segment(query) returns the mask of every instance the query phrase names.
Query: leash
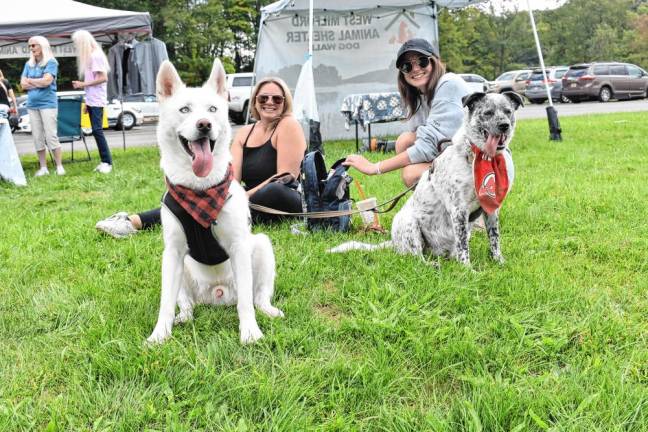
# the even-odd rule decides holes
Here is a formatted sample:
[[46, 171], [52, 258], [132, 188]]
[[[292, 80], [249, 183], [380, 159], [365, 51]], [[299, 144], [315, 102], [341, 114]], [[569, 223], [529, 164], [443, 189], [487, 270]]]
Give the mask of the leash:
[[[365, 211], [371, 211], [378, 214], [383, 214], [392, 210], [397, 204], [400, 199], [409, 192], [415, 189], [419, 181], [417, 181], [411, 186], [392, 198], [370, 209], [364, 210], [343, 210], [331, 211], [309, 212], [301, 212], [295, 213], [287, 212], [264, 206], [252, 203], [249, 203], [249, 207], [254, 210], [269, 214], [296, 217], [304, 217], [314, 219], [318, 219], [358, 214]], [[484, 210], [480, 207], [469, 215], [469, 221], [474, 222], [477, 218], [483, 214]], [[383, 210], [377, 210], [385, 205], [390, 204], [388, 208]], [[430, 172], [433, 169], [431, 165]]]
[[[378, 214], [387, 213], [393, 209], [401, 198], [416, 187], [418, 181], [394, 197], [372, 208], [365, 210], [341, 210], [331, 211], [309, 212], [303, 212], [295, 213], [287, 212], [264, 206], [252, 203], [249, 203], [249, 207], [254, 210], [269, 214], [297, 217], [304, 217], [313, 219], [317, 219], [335, 217], [358, 214], [367, 211], [371, 211]], [[387, 209], [381, 210], [378, 209], [388, 204], [390, 204]]]

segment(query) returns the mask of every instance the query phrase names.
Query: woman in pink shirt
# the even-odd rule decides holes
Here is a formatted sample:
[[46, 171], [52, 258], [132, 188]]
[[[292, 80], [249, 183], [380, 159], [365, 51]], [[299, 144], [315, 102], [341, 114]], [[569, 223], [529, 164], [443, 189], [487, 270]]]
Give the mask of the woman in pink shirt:
[[100, 155], [101, 162], [94, 170], [106, 175], [112, 171], [112, 159], [110, 150], [103, 132], [103, 114], [104, 108], [107, 104], [107, 76], [109, 69], [107, 58], [100, 46], [89, 32], [84, 30], [80, 30], [73, 33], [72, 38], [77, 51], [78, 75], [84, 81], [72, 81], [74, 89], [84, 89], [86, 109], [90, 118], [92, 130]]

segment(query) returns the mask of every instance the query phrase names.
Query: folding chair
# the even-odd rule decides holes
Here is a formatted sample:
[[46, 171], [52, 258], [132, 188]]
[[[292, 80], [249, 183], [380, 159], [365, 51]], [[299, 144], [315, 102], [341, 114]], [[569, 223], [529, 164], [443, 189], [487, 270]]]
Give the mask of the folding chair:
[[86, 150], [87, 156], [87, 160], [91, 160], [91, 158], [84, 134], [81, 128], [81, 119], [82, 95], [62, 95], [58, 97], [58, 120], [57, 124], [59, 141], [62, 143], [71, 143], [71, 160], [74, 161], [74, 141], [82, 140]]

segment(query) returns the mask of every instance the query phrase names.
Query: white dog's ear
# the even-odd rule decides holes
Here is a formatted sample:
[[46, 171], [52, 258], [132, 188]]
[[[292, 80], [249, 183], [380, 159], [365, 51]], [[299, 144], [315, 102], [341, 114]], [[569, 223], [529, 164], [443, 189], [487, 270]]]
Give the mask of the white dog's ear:
[[157, 95], [159, 100], [162, 101], [170, 97], [180, 88], [184, 87], [184, 86], [175, 68], [171, 62], [166, 59], [161, 65], [157, 75], [156, 83]]
[[222, 98], [227, 98], [226, 77], [225, 71], [220, 60], [217, 57], [214, 61], [212, 69], [210, 76], [203, 86], [205, 88], [210, 88], [216, 91]]

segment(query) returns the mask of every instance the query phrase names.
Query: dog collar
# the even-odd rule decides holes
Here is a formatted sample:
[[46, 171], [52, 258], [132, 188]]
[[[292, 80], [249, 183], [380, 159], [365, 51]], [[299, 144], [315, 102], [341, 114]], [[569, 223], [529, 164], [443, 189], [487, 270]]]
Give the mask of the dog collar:
[[482, 208], [487, 214], [491, 214], [501, 207], [502, 203], [506, 196], [510, 187], [505, 158], [503, 154], [498, 153], [491, 159], [475, 145], [471, 142], [471, 148], [474, 154], [473, 169], [475, 189], [476, 194]]

